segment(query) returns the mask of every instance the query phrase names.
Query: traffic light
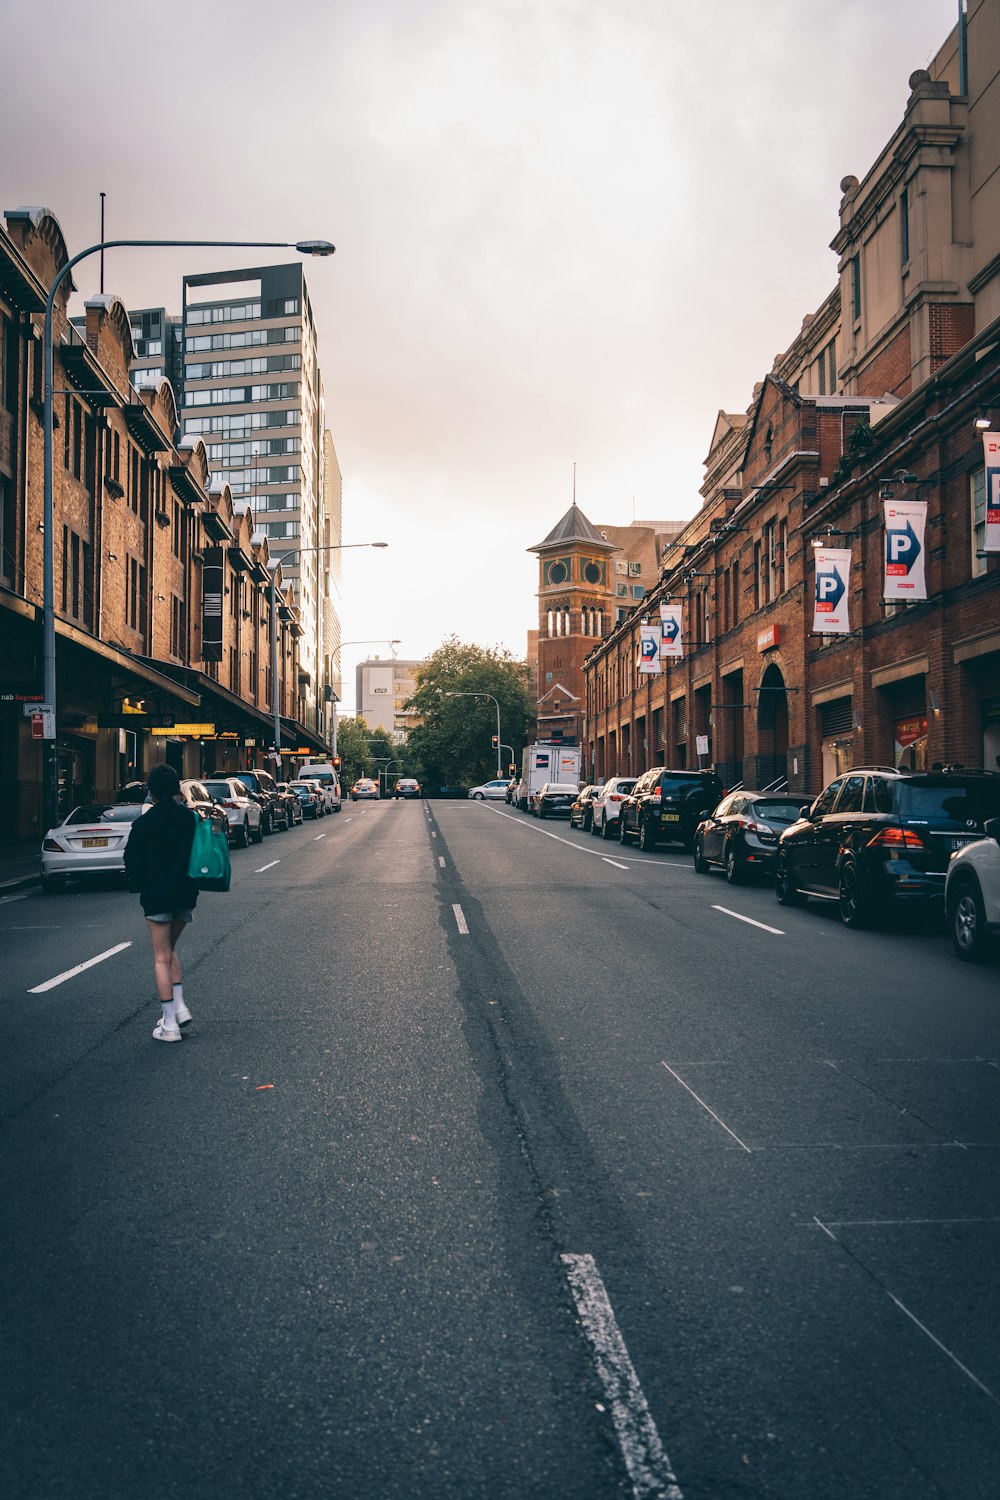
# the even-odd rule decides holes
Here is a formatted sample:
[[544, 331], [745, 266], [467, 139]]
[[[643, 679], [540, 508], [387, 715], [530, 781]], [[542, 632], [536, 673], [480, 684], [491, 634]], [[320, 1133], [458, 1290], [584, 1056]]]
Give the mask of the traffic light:
[[494, 735], [492, 738], [492, 748], [498, 748], [499, 744], [498, 736]]
[[339, 771], [341, 768], [341, 758], [338, 754], [332, 757], [332, 764], [335, 769]]
[[509, 764], [509, 774], [512, 778], [516, 773], [516, 767], [514, 763]]

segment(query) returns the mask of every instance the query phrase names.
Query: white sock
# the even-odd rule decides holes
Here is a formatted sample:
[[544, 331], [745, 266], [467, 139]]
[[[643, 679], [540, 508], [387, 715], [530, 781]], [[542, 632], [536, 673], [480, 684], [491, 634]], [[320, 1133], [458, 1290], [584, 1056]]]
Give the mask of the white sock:
[[164, 1025], [170, 1029], [177, 1028], [176, 1009], [176, 1000], [162, 1001], [163, 1021]]
[[183, 983], [175, 983], [172, 987], [174, 1002], [183, 1002]]

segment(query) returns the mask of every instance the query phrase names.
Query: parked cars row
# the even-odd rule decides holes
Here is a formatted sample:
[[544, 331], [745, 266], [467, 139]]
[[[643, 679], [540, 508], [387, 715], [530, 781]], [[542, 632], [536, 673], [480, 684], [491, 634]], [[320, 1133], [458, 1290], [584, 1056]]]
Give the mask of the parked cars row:
[[[180, 795], [188, 807], [226, 833], [232, 847], [245, 847], [262, 842], [264, 835], [302, 823], [305, 817], [320, 817], [340, 808], [340, 785], [323, 786], [313, 780], [278, 782], [266, 771], [256, 769], [225, 776], [213, 776], [200, 780], [186, 777], [180, 781]], [[133, 821], [151, 804], [144, 781], [135, 781], [121, 787], [113, 802], [84, 804], [72, 809], [62, 822], [46, 832], [41, 851], [41, 884], [49, 894], [63, 889], [68, 880], [84, 876], [124, 873], [124, 851]]]

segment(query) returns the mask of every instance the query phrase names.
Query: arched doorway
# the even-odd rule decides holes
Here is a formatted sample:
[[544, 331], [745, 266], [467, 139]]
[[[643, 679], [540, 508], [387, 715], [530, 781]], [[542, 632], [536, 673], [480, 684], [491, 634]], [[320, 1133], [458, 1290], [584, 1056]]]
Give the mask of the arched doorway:
[[758, 742], [757, 771], [758, 789], [774, 786], [778, 790], [787, 784], [787, 759], [789, 723], [787, 691], [780, 667], [772, 661], [765, 669], [758, 692], [757, 722]]

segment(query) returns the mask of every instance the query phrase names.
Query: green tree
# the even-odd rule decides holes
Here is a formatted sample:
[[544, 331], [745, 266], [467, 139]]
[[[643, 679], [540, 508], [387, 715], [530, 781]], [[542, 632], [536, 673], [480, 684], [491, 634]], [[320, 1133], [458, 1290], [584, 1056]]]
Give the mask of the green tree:
[[341, 758], [341, 779], [345, 792], [360, 777], [374, 775], [375, 765], [369, 745], [371, 733], [364, 717], [338, 719], [337, 728], [337, 751]]
[[[408, 736], [407, 753], [411, 768], [431, 793], [441, 786], [471, 786], [496, 776], [497, 750], [494, 743], [497, 727], [497, 709], [490, 697], [446, 696], [450, 694], [487, 693], [497, 700], [500, 713], [500, 740], [513, 749], [514, 759], [519, 762], [523, 747], [534, 737], [534, 714], [526, 665], [504, 650], [463, 643], [454, 636], [447, 638], [420, 670], [415, 691], [407, 706], [418, 710], [422, 720]], [[505, 774], [510, 763], [508, 749], [501, 749], [501, 764]]]

